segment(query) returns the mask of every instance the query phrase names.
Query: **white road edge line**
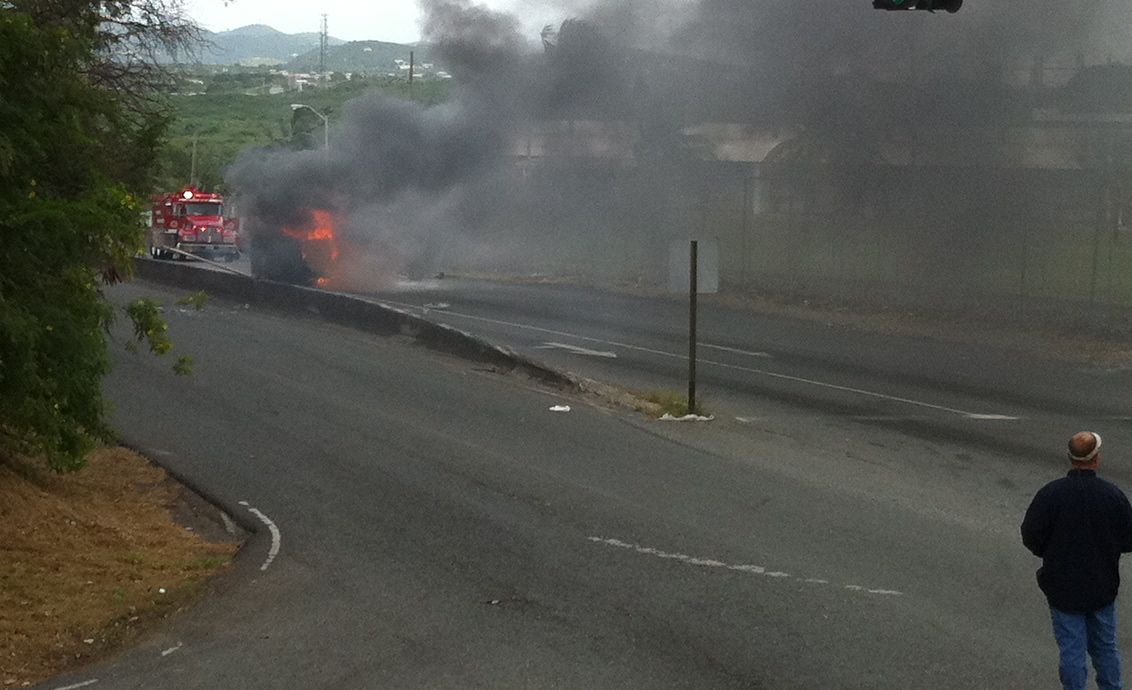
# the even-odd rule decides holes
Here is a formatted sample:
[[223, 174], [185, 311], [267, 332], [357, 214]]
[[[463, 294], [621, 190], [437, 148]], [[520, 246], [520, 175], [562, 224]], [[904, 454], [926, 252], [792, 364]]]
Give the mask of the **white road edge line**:
[[[988, 421], [1018, 421], [1018, 417], [996, 414], [978, 413], [897, 396], [785, 374], [754, 368], [701, 359], [699, 364], [706, 364], [829, 389], [951, 413], [971, 420]], [[443, 314], [478, 321], [578, 339], [583, 341], [594, 342], [676, 359], [686, 359], [686, 354], [676, 354], [664, 351], [539, 327], [520, 323], [482, 317], [446, 310]], [[378, 302], [413, 308], [419, 308], [415, 305], [389, 300], [374, 300]], [[703, 347], [727, 348], [698, 343]]]
[[[588, 536], [587, 541], [633, 551], [658, 558], [676, 560], [690, 565], [720, 568], [774, 578], [791, 579], [807, 584], [824, 585], [833, 584], [828, 580], [819, 578], [795, 576], [785, 572], [768, 569], [762, 566], [747, 564], [728, 564], [719, 560], [691, 556], [686, 554], [667, 552], [655, 548], [622, 541], [618, 539], [593, 536]], [[894, 596], [901, 596], [902, 592], [890, 589], [870, 588], [853, 584], [839, 586], [850, 591], [875, 595]]]
[[97, 679], [93, 679], [70, 685], [54, 688], [54, 690], [75, 690], [78, 688], [86, 687], [94, 684], [100, 681]]
[[239, 501], [239, 504], [246, 507], [248, 511], [254, 515], [269, 528], [272, 539], [272, 543], [267, 558], [259, 569], [265, 572], [279, 553], [281, 545], [281, 535], [280, 531], [275, 523], [263, 513], [250, 505], [247, 501]]

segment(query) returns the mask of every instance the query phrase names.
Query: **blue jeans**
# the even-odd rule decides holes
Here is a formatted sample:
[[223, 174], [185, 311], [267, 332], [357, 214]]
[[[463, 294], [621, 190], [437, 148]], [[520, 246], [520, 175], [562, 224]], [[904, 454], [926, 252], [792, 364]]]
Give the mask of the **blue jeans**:
[[1067, 613], [1051, 607], [1051, 613], [1054, 633], [1060, 652], [1059, 674], [1064, 690], [1085, 690], [1087, 681], [1086, 650], [1092, 660], [1100, 690], [1117, 690], [1123, 687], [1120, 654], [1116, 642], [1115, 602], [1104, 608], [1087, 614]]

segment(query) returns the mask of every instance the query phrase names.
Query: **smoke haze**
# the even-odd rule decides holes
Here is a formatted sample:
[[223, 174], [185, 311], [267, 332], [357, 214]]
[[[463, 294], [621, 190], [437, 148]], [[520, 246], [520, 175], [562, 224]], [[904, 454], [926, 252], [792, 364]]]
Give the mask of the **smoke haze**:
[[[783, 266], [815, 280], [791, 283], [799, 291], [819, 290], [825, 281], [870, 283], [894, 261], [911, 268], [889, 281], [970, 276], [965, 260], [948, 255], [948, 246], [987, 251], [984, 235], [1007, 233], [1013, 239], [1033, 218], [1029, 188], [1078, 189], [1062, 180], [1016, 178], [1024, 196], [972, 193], [970, 181], [994, 185], [996, 168], [1088, 169], [1091, 165], [1089, 135], [1031, 126], [1037, 111], [1078, 106], [1054, 98], [1082, 67], [1129, 59], [1129, 4], [1069, 3], [1051, 0], [969, 0], [958, 14], [875, 11], [868, 0], [805, 3], [764, 0], [663, 0], [656, 2], [537, 2], [526, 9], [547, 15], [544, 36], [523, 36], [520, 18], [463, 0], [422, 0], [424, 37], [459, 84], [446, 104], [429, 107], [376, 95], [350, 102], [332, 130], [331, 152], [247, 152], [229, 173], [229, 182], [241, 199], [261, 275], [299, 281], [310, 278], [292, 270], [294, 248], [278, 241], [279, 229], [308, 223], [311, 208], [333, 211], [348, 248], [369, 255], [344, 283], [371, 288], [399, 271], [416, 275], [454, 268], [593, 274], [602, 278], [662, 283], [668, 240], [697, 234], [718, 236], [733, 260], [722, 267], [726, 283], [755, 286], [772, 283]], [[832, 269], [827, 254], [859, 255], [861, 239], [889, 246], [879, 256]], [[870, 181], [919, 189], [904, 201], [877, 195]], [[930, 168], [978, 167], [982, 174], [932, 176]], [[762, 264], [749, 245], [754, 240], [773, 257]], [[1087, 207], [1094, 201], [1075, 197], [1066, 203]], [[1018, 267], [1026, 290], [1027, 256]]]

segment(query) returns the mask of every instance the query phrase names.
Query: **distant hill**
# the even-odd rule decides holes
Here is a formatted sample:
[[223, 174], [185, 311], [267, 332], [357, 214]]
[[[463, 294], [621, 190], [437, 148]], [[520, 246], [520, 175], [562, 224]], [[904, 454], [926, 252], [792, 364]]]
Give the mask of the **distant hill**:
[[[424, 44], [410, 45], [370, 40], [372, 41], [353, 41], [328, 47], [325, 69], [337, 72], [357, 72], [370, 74], [391, 72], [398, 73], [399, 69], [394, 60], [402, 60], [408, 64], [410, 51], [414, 51], [416, 64], [431, 63], [433, 50], [430, 46]], [[300, 72], [317, 70], [319, 61], [318, 45], [316, 41], [313, 47], [287, 63], [286, 69]], [[444, 68], [435, 64], [433, 71]]]
[[[316, 32], [287, 34], [265, 25], [255, 24], [223, 32], [203, 32], [203, 37], [209, 45], [202, 48], [199, 58], [200, 63], [222, 65], [264, 60], [285, 63], [313, 49], [317, 61], [320, 35]], [[328, 46], [336, 46], [345, 43], [340, 39], [328, 37]]]

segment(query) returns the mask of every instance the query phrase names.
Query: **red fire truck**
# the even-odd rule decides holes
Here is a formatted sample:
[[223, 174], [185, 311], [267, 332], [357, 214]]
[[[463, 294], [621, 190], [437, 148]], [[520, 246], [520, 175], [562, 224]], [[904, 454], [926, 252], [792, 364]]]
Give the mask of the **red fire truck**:
[[240, 256], [239, 227], [238, 219], [225, 217], [224, 199], [220, 194], [204, 192], [190, 186], [179, 191], [154, 197], [151, 213], [151, 225], [149, 233], [150, 254], [155, 258], [184, 258], [184, 254], [170, 250], [175, 249], [187, 253], [208, 258], [232, 261]]

